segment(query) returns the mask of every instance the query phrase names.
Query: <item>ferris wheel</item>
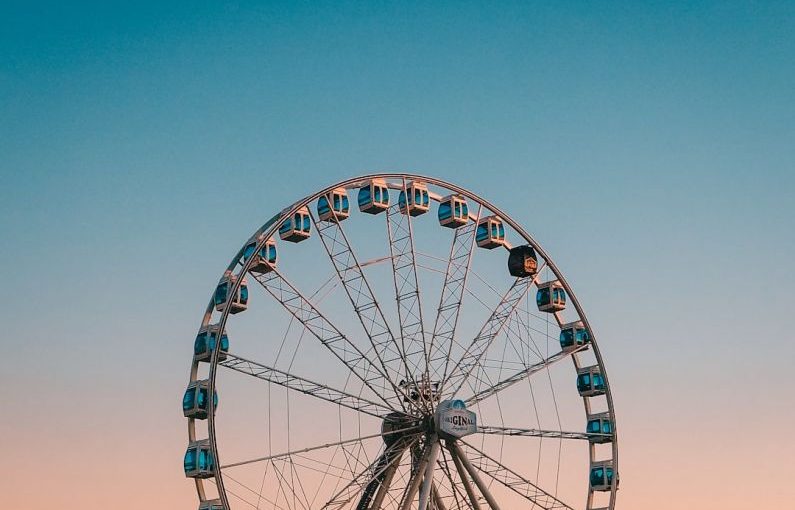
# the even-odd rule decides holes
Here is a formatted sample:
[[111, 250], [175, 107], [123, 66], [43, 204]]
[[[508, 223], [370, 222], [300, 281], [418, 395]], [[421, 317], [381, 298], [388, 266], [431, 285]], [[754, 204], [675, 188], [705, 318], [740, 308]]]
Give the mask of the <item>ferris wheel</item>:
[[[475, 193], [435, 178], [397, 172], [351, 178], [307, 196], [274, 215], [237, 251], [213, 291], [194, 344], [189, 383], [183, 399], [189, 442], [184, 458], [185, 475], [195, 480], [200, 510], [260, 509], [289, 510], [411, 510], [614, 509], [618, 484], [618, 449], [615, 414], [606, 370], [591, 327], [573, 291], [551, 258], [517, 222]], [[538, 220], [558, 206], [538, 194]]]

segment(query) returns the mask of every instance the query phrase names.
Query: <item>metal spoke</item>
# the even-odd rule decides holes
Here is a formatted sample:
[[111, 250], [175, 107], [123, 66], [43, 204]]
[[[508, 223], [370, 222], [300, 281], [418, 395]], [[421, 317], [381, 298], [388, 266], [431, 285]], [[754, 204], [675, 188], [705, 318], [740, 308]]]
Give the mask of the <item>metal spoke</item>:
[[[308, 510], [307, 506], [302, 502], [299, 494], [294, 485], [294, 478], [291, 476], [289, 481], [281, 469], [274, 463], [272, 463], [277, 480], [280, 486], [280, 490], [283, 492], [286, 502], [288, 499], [288, 495], [292, 497], [293, 503], [290, 507], [295, 508], [296, 507], [295, 503], [298, 502], [304, 510]], [[286, 486], [287, 490], [283, 489], [282, 485]], [[291, 474], [292, 476], [292, 468], [290, 465]], [[283, 459], [284, 464], [288, 462]]]
[[424, 472], [424, 477], [419, 497], [419, 510], [427, 510], [430, 501], [431, 491], [433, 483], [433, 475], [440, 449], [440, 444], [437, 437], [434, 436], [430, 439], [431, 445]]
[[221, 469], [225, 469], [259, 462], [268, 461], [285, 457], [307, 453], [312, 451], [350, 444], [364, 441], [375, 438], [383, 438], [388, 435], [403, 434], [420, 430], [419, 426], [414, 426], [392, 431], [385, 433], [381, 433], [324, 444], [291, 451], [233, 463], [221, 466]]
[[[223, 477], [227, 478], [255, 496], [260, 500], [265, 502], [272, 506], [274, 509], [283, 510], [287, 510], [286, 508], [280, 505], [275, 501], [267, 498], [255, 490], [249, 487], [245, 484], [225, 473]], [[243, 498], [243, 497], [229, 489], [225, 489], [227, 493], [235, 497], [242, 502], [243, 502], [254, 508], [260, 508], [259, 504], [256, 505]], [[209, 479], [210, 483], [215, 483], [215, 479]]]
[[[475, 244], [476, 222], [456, 229], [452, 243], [432, 336], [428, 350], [429, 356], [427, 369], [434, 372], [428, 375], [441, 380], [446, 377], [460, 311]], [[480, 206], [477, 214], [479, 218], [482, 206]]]
[[[454, 454], [451, 449], [451, 457], [456, 468], [460, 480], [461, 480], [471, 504], [473, 510], [480, 510], [481, 508], [480, 501], [473, 488], [469, 477], [461, 461], [458, 456]], [[447, 445], [449, 450], [452, 445], [452, 443]], [[451, 483], [454, 483], [451, 478]]]
[[351, 481], [331, 498], [322, 508], [323, 510], [340, 509], [348, 503], [367, 487], [373, 479], [376, 479], [385, 473], [391, 466], [399, 463], [405, 451], [410, 448], [419, 441], [419, 437], [407, 442], [399, 441], [388, 447], [385, 451], [378, 459], [368, 466], [362, 471], [353, 477]]
[[437, 510], [447, 510], [441, 495], [435, 482], [431, 485], [431, 495], [433, 503], [433, 507]]
[[[465, 445], [472, 454], [470, 462], [478, 470], [529, 501], [545, 510], [566, 509], [574, 510], [573, 508], [531, 482], [515, 471], [507, 467], [495, 459], [463, 440], [458, 440], [461, 444]], [[463, 449], [457, 446], [458, 450], [463, 457]]]
[[340, 281], [359, 320], [369, 339], [373, 353], [378, 360], [384, 375], [400, 405], [404, 408], [403, 395], [397, 383], [405, 377], [401, 374], [408, 370], [399, 346], [387, 322], [376, 298], [340, 222], [334, 217], [327, 221], [318, 221], [311, 215], [312, 220], [324, 247], [332, 263]]
[[369, 400], [310, 380], [260, 363], [237, 356], [229, 353], [226, 360], [220, 361], [219, 365], [299, 392], [338, 405], [378, 418], [395, 411], [386, 405]]
[[395, 396], [390, 400], [390, 393], [389, 388], [394, 386], [388, 376], [377, 366], [344, 334], [332, 323], [277, 270], [262, 274], [253, 274], [254, 279], [290, 313], [298, 320], [358, 378], [389, 406], [394, 406], [396, 402], [403, 409], [403, 402]]
[[483, 390], [478, 392], [464, 400], [468, 406], [475, 404], [491, 396], [536, 373], [561, 360], [566, 358], [572, 354], [586, 348], [585, 346], [571, 351], [561, 351], [537, 363], [530, 365], [503, 379]]
[[602, 434], [548, 430], [533, 429], [510, 427], [480, 426], [479, 424], [478, 429], [478, 433], [511, 436], [518, 436], [539, 437], [550, 438], [587, 440], [592, 437], [609, 437], [609, 434]]
[[[428, 354], [426, 348], [424, 326], [414, 245], [412, 223], [409, 211], [409, 199], [405, 178], [402, 183], [402, 189], [406, 201], [405, 214], [401, 212], [399, 201], [387, 209], [386, 218], [399, 322], [403, 356], [407, 371], [407, 377], [417, 385], [417, 377], [426, 373]], [[421, 390], [418, 395], [423, 401], [427, 397]]]
[[[505, 326], [520, 302], [525, 296], [533, 280], [529, 278], [516, 278], [477, 335], [442, 384], [442, 390], [448, 393], [451, 398], [459, 391], [470, 374], [477, 366], [490, 345]], [[452, 390], [447, 392], [448, 387]]]
[[[446, 449], [441, 449], [441, 458], [438, 462], [440, 469], [450, 484], [450, 488], [455, 505], [455, 510], [462, 510], [464, 507], [462, 502], [467, 500], [469, 496], [465, 494], [462, 494], [461, 490], [453, 478], [452, 471], [449, 466]], [[476, 498], [475, 503], [471, 506], [471, 510], [479, 510], [479, 503]], [[464, 480], [460, 485], [464, 485]]]
[[469, 475], [484, 497], [492, 510], [500, 510], [500, 507], [486, 485], [482, 480], [473, 466], [458, 445], [454, 442], [449, 442], [447, 446], [453, 457], [463, 468]]
[[[399, 462], [395, 462], [390, 464], [386, 471], [379, 477], [374, 478], [368, 485], [368, 489], [371, 484], [377, 484], [377, 491], [371, 505], [370, 510], [380, 510], [384, 500], [391, 486], [393, 480], [398, 469]], [[360, 504], [357, 510], [367, 510], [365, 497], [360, 500]]]
[[402, 496], [399, 510], [409, 510], [413, 502], [414, 498], [419, 490], [431, 452], [432, 447], [430, 441], [426, 441], [420, 454], [414, 463], [412, 461], [412, 469], [410, 479]]

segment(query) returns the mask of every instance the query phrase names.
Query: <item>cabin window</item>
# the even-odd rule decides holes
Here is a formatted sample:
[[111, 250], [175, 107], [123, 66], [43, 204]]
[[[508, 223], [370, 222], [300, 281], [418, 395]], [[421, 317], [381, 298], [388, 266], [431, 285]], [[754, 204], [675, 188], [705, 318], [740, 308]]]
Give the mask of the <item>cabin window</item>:
[[548, 304], [550, 301], [550, 293], [549, 288], [543, 288], [538, 290], [536, 299], [538, 306], [542, 306]]
[[212, 468], [212, 458], [209, 451], [201, 449], [199, 453], [199, 468], [202, 470], [208, 470]]
[[188, 411], [193, 408], [193, 404], [195, 388], [188, 388], [184, 394], [182, 406], [184, 411]]
[[593, 387], [596, 389], [603, 389], [605, 385], [604, 380], [601, 374], [597, 373], [593, 375]]
[[228, 282], [224, 282], [217, 287], [215, 297], [215, 305], [219, 305], [227, 301]]
[[197, 355], [204, 353], [207, 349], [207, 339], [206, 334], [200, 334], [198, 335], [194, 344], [194, 354]]
[[191, 448], [187, 450], [184, 459], [184, 468], [186, 472], [194, 470], [196, 465], [196, 450]]

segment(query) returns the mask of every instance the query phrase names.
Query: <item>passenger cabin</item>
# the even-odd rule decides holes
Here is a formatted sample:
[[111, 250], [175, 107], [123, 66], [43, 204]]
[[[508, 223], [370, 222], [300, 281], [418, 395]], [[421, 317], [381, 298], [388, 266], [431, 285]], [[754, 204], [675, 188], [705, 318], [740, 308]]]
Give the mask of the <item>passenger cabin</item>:
[[417, 216], [428, 212], [430, 205], [429, 192], [426, 184], [412, 181], [406, 187], [405, 193], [401, 191], [399, 197], [399, 208], [401, 213], [413, 216]]
[[214, 499], [212, 500], [207, 500], [200, 503], [198, 510], [225, 510], [221, 500], [219, 499]]
[[558, 280], [542, 283], [538, 285], [536, 300], [539, 311], [543, 312], [554, 313], [564, 310], [566, 305], [566, 295], [562, 285]]
[[186, 477], [193, 478], [209, 478], [214, 476], [215, 466], [208, 438], [190, 443], [186, 451], [184, 458], [184, 470]]
[[[203, 419], [207, 419], [208, 409], [209, 380], [198, 380], [190, 383], [185, 391], [182, 404], [184, 416], [188, 418]], [[217, 392], [213, 391], [213, 408], [217, 408], [218, 400]]]
[[366, 185], [359, 189], [358, 196], [358, 205], [361, 212], [372, 214], [377, 214], [386, 210], [389, 206], [389, 191], [384, 180], [374, 179]]
[[253, 240], [248, 243], [244, 249], [243, 256], [244, 263], [253, 257], [253, 260], [249, 270], [251, 273], [260, 274], [267, 273], [275, 269], [277, 261], [277, 250], [275, 241], [272, 239], [268, 239], [259, 250], [255, 250], [259, 240]]
[[350, 211], [349, 201], [346, 189], [341, 187], [333, 190], [326, 195], [320, 197], [317, 204], [317, 212], [320, 221], [332, 221], [334, 220], [341, 221], [349, 217]]
[[523, 245], [512, 248], [509, 253], [508, 264], [509, 273], [515, 277], [530, 277], [536, 275], [538, 268], [538, 264], [535, 251], [531, 245]]
[[465, 225], [469, 222], [468, 206], [465, 198], [458, 195], [450, 195], [441, 199], [438, 209], [438, 219], [441, 226], [451, 228], [457, 228]]
[[[196, 338], [194, 345], [194, 360], [198, 362], [209, 362], [213, 352], [215, 350], [218, 337], [219, 326], [217, 324], [213, 325], [208, 325], [201, 328]], [[220, 336], [220, 349], [218, 355], [218, 361], [222, 361], [226, 359], [229, 348], [229, 341], [225, 330]]]
[[578, 369], [577, 381], [577, 388], [580, 395], [584, 397], [592, 397], [605, 394], [606, 388], [605, 381], [598, 365], [587, 367], [585, 367]]
[[589, 442], [594, 443], [605, 443], [612, 442], [613, 438], [613, 426], [611, 417], [608, 412], [588, 415], [588, 418], [586, 428], [586, 433], [594, 435], [589, 436]]
[[285, 219], [279, 229], [279, 234], [282, 240], [293, 242], [299, 242], [309, 238], [311, 227], [311, 220], [309, 211], [307, 207], [303, 207]]
[[614, 472], [612, 460], [592, 462], [589, 479], [591, 489], [595, 491], [610, 491], [613, 485], [614, 479], [617, 481], [617, 477], [614, 476]]
[[505, 230], [503, 222], [497, 215], [491, 215], [478, 220], [476, 235], [476, 242], [479, 247], [488, 249], [492, 249], [506, 244], [505, 237]]
[[561, 348], [565, 353], [576, 349], [590, 342], [590, 335], [580, 320], [572, 323], [564, 324], [561, 327], [561, 331], [559, 337]]
[[233, 296], [231, 293], [239, 277], [230, 271], [226, 271], [215, 291], [214, 299], [215, 305], [217, 311], [223, 311], [228, 302], [230, 302], [230, 313], [235, 314], [243, 311], [247, 309], [248, 295], [247, 281], [244, 277]]

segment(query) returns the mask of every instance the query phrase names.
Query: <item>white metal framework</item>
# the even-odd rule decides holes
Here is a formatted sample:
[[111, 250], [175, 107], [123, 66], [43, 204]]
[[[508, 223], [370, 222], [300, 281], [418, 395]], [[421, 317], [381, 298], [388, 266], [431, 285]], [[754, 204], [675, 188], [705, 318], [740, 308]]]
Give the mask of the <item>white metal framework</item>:
[[211, 298], [199, 328], [182, 409], [188, 422], [188, 445], [184, 461], [186, 476], [194, 479], [201, 509], [500, 510], [522, 509], [615, 509], [618, 480], [618, 444], [611, 388], [593, 330], [569, 284], [550, 257], [517, 222], [489, 202], [467, 190], [435, 178], [399, 173], [385, 173], [352, 178], [329, 186], [285, 208], [254, 233], [231, 260]]

